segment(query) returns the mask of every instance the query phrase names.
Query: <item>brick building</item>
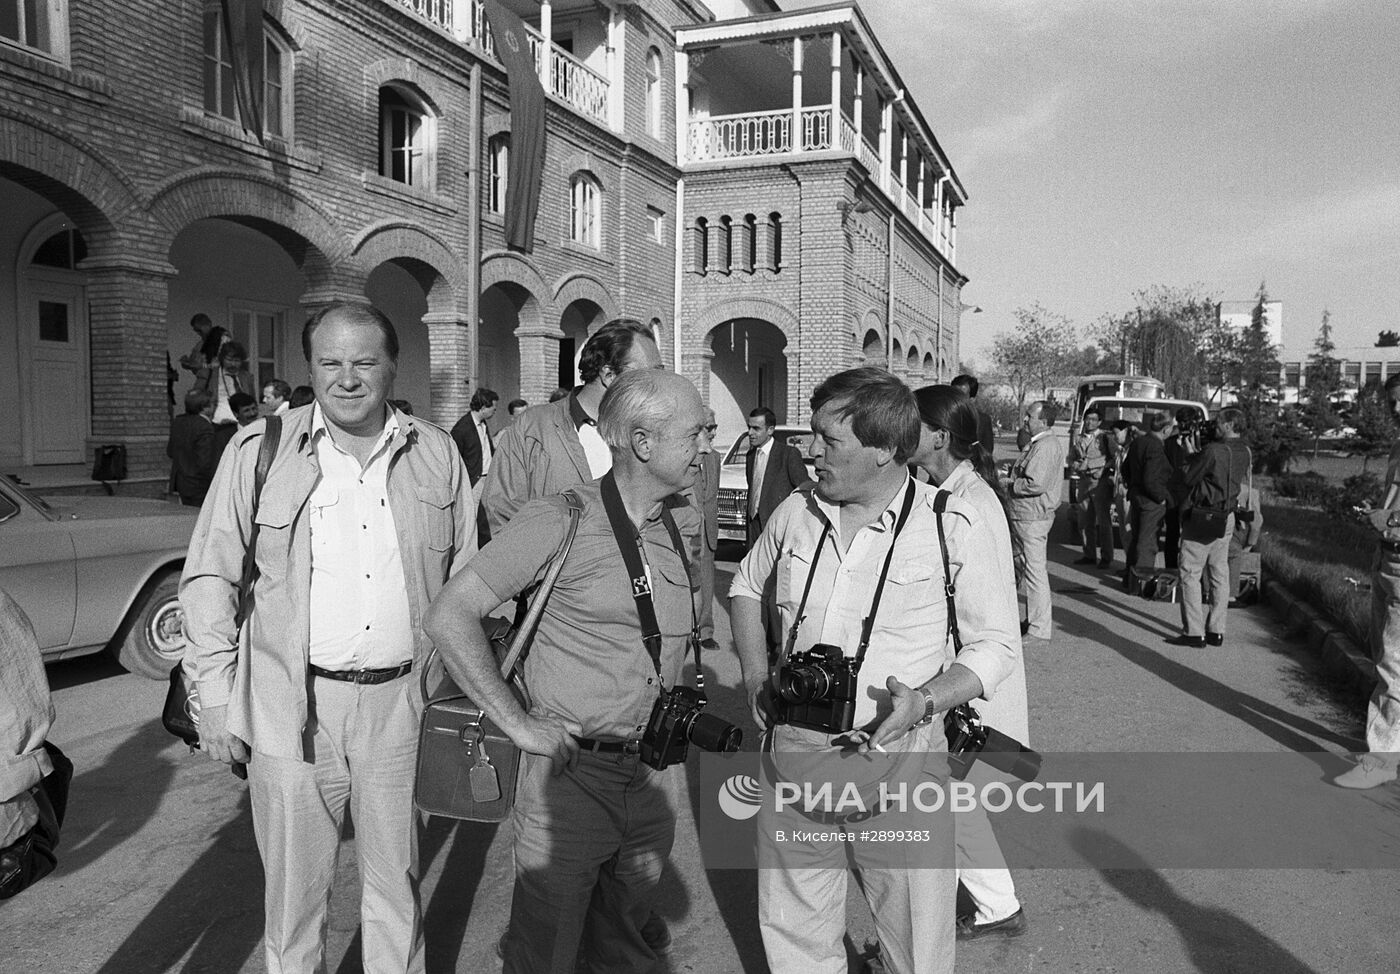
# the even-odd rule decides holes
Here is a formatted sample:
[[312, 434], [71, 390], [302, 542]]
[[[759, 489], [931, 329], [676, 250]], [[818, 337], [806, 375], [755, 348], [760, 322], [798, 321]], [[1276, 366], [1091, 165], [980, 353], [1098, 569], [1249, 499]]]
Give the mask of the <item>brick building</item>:
[[83, 463], [96, 444], [125, 443], [132, 475], [157, 477], [166, 469], [166, 354], [175, 362], [195, 344], [188, 319], [203, 311], [248, 347], [256, 377], [306, 381], [298, 337], [303, 318], [332, 299], [369, 297], [394, 319], [403, 345], [396, 394], [439, 423], [451, 425], [478, 384], [541, 403], [556, 386], [573, 382], [577, 351], [592, 328], [620, 313], [653, 323], [666, 360], [692, 376], [716, 405], [726, 432], [738, 430], [744, 410], [761, 401], [800, 422], [811, 386], [831, 370], [864, 361], [886, 363], [915, 382], [945, 377], [957, 359], [959, 293], [954, 212], [966, 195], [859, 11], [851, 5], [787, 14], [766, 0], [504, 0], [527, 20], [548, 103], [543, 189], [533, 252], [506, 249], [501, 215], [511, 134], [507, 87], [477, 0], [264, 0], [266, 78], [260, 139], [244, 130], [218, 0], [117, 0], [106, 5], [0, 0], [0, 233], [0, 412], [19, 421], [0, 425], [0, 466]]

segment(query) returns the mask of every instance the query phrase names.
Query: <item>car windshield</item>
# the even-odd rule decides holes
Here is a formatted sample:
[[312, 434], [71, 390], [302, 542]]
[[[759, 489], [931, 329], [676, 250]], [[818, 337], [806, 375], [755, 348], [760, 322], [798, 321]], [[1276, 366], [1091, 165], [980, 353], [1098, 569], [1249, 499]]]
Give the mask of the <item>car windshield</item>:
[[1188, 403], [1147, 399], [1130, 400], [1116, 399], [1112, 401], [1100, 401], [1096, 404], [1101, 414], [1103, 425], [1119, 420], [1125, 420], [1146, 429], [1146, 420], [1156, 414], [1162, 413], [1175, 420], [1177, 412], [1182, 409], [1189, 409], [1201, 419], [1206, 417], [1199, 407]]
[[[777, 429], [774, 434], [774, 439], [779, 442], [784, 442], [797, 449], [804, 460], [808, 458], [808, 450], [812, 437], [811, 432], [804, 430], [789, 430]], [[726, 455], [723, 461], [725, 465], [744, 462], [750, 449], [750, 441], [747, 434], [741, 434]]]
[[4, 477], [7, 488], [46, 513], [53, 513], [52, 508], [41, 497], [20, 485], [14, 475], [6, 474]]

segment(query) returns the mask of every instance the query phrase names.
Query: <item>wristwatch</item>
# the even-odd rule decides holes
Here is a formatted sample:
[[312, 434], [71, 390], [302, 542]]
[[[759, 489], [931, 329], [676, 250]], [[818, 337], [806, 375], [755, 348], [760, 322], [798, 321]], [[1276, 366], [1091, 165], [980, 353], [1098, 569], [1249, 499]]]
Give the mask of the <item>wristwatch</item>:
[[924, 698], [925, 703], [923, 715], [920, 720], [916, 722], [915, 726], [919, 726], [927, 724], [931, 722], [937, 712], [933, 695], [930, 690], [922, 686], [916, 689]]
[[1389, 528], [1400, 527], [1400, 521], [1397, 521], [1397, 516], [1400, 516], [1400, 510], [1393, 510], [1388, 515], [1386, 525]]

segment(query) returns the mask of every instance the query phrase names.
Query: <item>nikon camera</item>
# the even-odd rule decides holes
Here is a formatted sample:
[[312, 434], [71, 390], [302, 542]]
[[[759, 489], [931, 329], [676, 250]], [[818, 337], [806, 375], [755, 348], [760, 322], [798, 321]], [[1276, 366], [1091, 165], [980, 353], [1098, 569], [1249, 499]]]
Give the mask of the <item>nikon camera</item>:
[[808, 651], [792, 654], [778, 671], [776, 704], [779, 723], [836, 734], [852, 731], [856, 706], [858, 665], [854, 659], [846, 657], [840, 647], [828, 644], [815, 644]]
[[661, 694], [655, 704], [640, 744], [640, 757], [645, 764], [659, 771], [685, 760], [689, 742], [704, 750], [716, 752], [733, 752], [738, 750], [742, 742], [742, 730], [714, 715], [702, 713], [707, 700], [698, 689], [679, 685]]
[[1005, 734], [983, 723], [977, 711], [967, 703], [947, 710], [944, 723], [948, 744], [950, 770], [953, 777], [960, 781], [964, 779], [975, 761], [982, 760], [994, 768], [1027, 782], [1034, 781], [1040, 772], [1042, 758], [1040, 754]]

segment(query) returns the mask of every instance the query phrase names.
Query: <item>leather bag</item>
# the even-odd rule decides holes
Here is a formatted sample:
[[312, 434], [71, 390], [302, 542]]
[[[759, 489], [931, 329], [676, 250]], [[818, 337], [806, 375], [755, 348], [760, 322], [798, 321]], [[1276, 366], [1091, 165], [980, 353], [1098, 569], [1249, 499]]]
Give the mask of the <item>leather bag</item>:
[[[414, 792], [415, 806], [426, 814], [468, 821], [499, 822], [508, 817], [513, 806], [520, 763], [520, 749], [473, 700], [446, 677], [436, 696], [429, 696], [427, 679], [438, 650], [434, 647], [420, 674], [420, 688], [426, 703], [421, 720]], [[527, 711], [530, 696], [516, 667], [529, 645], [576, 534], [581, 511], [581, 500], [570, 490], [563, 494], [570, 514], [566, 534], [526, 612], [517, 615], [516, 623], [491, 640], [500, 665], [500, 673]]]

